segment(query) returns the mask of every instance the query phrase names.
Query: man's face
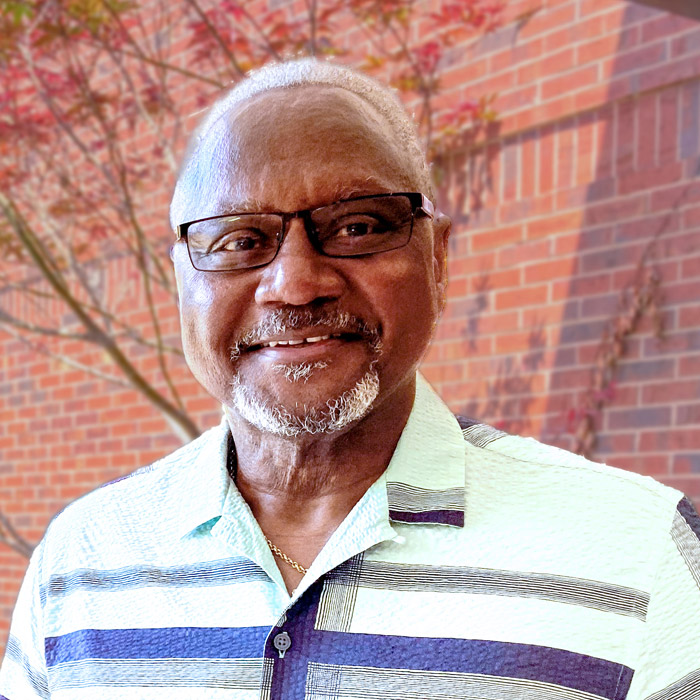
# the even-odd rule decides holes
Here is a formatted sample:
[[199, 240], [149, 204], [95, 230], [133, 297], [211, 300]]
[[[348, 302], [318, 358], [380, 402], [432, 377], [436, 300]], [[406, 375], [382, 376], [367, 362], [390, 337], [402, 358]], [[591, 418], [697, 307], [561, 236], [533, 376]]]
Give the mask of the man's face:
[[[228, 272], [199, 272], [192, 267], [183, 240], [175, 246], [173, 256], [179, 293], [184, 352], [195, 377], [219, 401], [252, 422], [246, 410], [272, 409], [300, 426], [337, 409], [338, 400], [362, 392], [373, 394], [350, 416], [355, 420], [388, 401], [413, 395], [415, 370], [430, 340], [442, 299], [447, 222], [416, 218], [411, 242], [403, 248], [356, 258], [330, 258], [313, 249], [301, 219], [291, 221], [288, 233], [276, 258], [264, 267]], [[356, 96], [337, 88], [306, 87], [274, 91], [252, 98], [214, 126], [205, 139], [199, 158], [205, 158], [215, 174], [204, 191], [187, 198], [183, 210], [187, 221], [237, 211], [293, 212], [325, 205], [352, 196], [416, 190], [415, 179], [400, 148], [380, 116]]]

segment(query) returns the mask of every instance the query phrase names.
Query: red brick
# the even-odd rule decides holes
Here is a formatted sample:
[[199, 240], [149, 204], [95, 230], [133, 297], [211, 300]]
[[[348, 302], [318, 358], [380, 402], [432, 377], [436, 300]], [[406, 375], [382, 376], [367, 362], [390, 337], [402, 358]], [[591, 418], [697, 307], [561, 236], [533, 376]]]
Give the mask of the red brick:
[[666, 38], [672, 35], [688, 30], [692, 30], [697, 28], [697, 22], [690, 18], [684, 17], [679, 14], [668, 13], [644, 23], [642, 26], [642, 42], [650, 42], [660, 38]]
[[671, 40], [671, 57], [676, 58], [682, 55], [699, 51], [700, 49], [700, 28], [696, 28], [687, 32], [686, 32], [681, 36]]
[[545, 101], [561, 95], [567, 92], [573, 92], [595, 84], [598, 79], [598, 70], [597, 66], [587, 66], [547, 80], [541, 85], [541, 97]]
[[575, 133], [572, 121], [563, 122], [557, 133], [557, 139], [556, 143], [557, 153], [557, 175], [556, 184], [558, 189], [564, 189], [572, 186], [574, 182], [575, 152]]
[[563, 277], [568, 277], [575, 272], [577, 261], [572, 257], [567, 259], [559, 259], [546, 262], [540, 262], [529, 265], [525, 268], [525, 283], [528, 284], [539, 282], [548, 281]]
[[584, 38], [584, 43], [577, 46], [577, 64], [581, 65], [598, 60], [604, 57], [615, 54], [618, 47], [619, 38], [617, 34], [612, 34], [605, 36], [601, 36], [595, 34], [591, 34]]
[[694, 381], [688, 380], [672, 382], [654, 383], [642, 387], [642, 403], [647, 404], [657, 403], [664, 404], [673, 404], [680, 401], [696, 399], [700, 394], [700, 379]]
[[511, 291], [504, 291], [496, 294], [495, 309], [501, 310], [518, 307], [522, 307], [545, 303], [547, 299], [547, 285], [541, 285], [534, 287], [528, 287]]
[[519, 36], [524, 38], [544, 33], [573, 22], [575, 18], [575, 8], [573, 3], [567, 3], [566, 5], [557, 7], [549, 7], [539, 10], [524, 26]]
[[667, 184], [678, 182], [682, 176], [682, 163], [678, 162], [672, 162], [657, 168], [649, 168], [625, 173], [620, 176], [618, 194], [622, 196], [645, 189], [655, 189]]
[[595, 226], [608, 223], [615, 223], [624, 220], [640, 216], [645, 212], [646, 196], [642, 194], [636, 195], [614, 200], [593, 205], [587, 208], [585, 212], [584, 218], [586, 226]]
[[658, 140], [658, 97], [655, 93], [651, 95], [642, 95], [639, 99], [637, 109], [637, 118], [638, 124], [637, 133], [636, 154], [638, 167], [644, 169], [656, 164], [657, 160]]
[[560, 214], [550, 217], [535, 220], [527, 223], [526, 235], [527, 239], [531, 239], [555, 234], [559, 234], [567, 231], [576, 230], [580, 228], [582, 220], [582, 212], [578, 211], [573, 211]]
[[630, 170], [634, 167], [635, 155], [635, 128], [636, 124], [635, 113], [635, 105], [633, 101], [628, 99], [618, 104], [616, 109], [615, 128], [616, 149], [614, 166], [616, 174], [623, 173]]
[[[683, 307], [678, 310], [679, 327], [683, 328], [688, 327], [700, 327], [700, 305], [692, 307]], [[698, 266], [700, 268], [700, 260]]]
[[471, 239], [472, 251], [479, 252], [490, 249], [508, 245], [521, 241], [523, 238], [523, 225], [516, 225], [507, 227], [499, 228], [481, 233], [475, 233]]
[[700, 56], [693, 57], [684, 57], [680, 59], [668, 61], [655, 68], [647, 70], [641, 73], [639, 77], [639, 90], [646, 91], [685, 80], [691, 79], [698, 74], [700, 67]]
[[630, 71], [639, 71], [645, 69], [651, 65], [658, 64], [666, 58], [666, 48], [664, 42], [659, 42], [651, 45], [646, 45], [639, 49], [621, 54], [615, 57], [612, 61], [612, 68], [611, 75], [617, 75]]
[[691, 181], [660, 189], [651, 194], [650, 203], [652, 211], [676, 209], [686, 204], [692, 204], [698, 201], [700, 194], [700, 182], [695, 181]]
[[585, 184], [591, 181], [594, 177], [595, 150], [596, 140], [596, 125], [592, 115], [585, 115], [579, 118], [577, 133], [577, 164], [575, 178], [575, 184]]
[[537, 145], [535, 135], [531, 133], [522, 137], [521, 142], [521, 173], [520, 190], [522, 198], [529, 198], [534, 196], [536, 192]]
[[550, 240], [534, 240], [525, 242], [519, 245], [509, 246], [498, 251], [496, 261], [497, 267], [507, 268], [513, 265], [529, 261], [549, 259], [551, 252]]

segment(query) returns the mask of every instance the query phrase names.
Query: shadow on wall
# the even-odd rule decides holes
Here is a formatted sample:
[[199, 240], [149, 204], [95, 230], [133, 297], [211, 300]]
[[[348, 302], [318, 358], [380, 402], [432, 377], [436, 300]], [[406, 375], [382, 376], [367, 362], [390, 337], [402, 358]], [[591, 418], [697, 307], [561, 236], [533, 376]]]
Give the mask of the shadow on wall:
[[[569, 218], [562, 227], [576, 243], [572, 252], [558, 253], [561, 229], [555, 227], [530, 245], [543, 245], [542, 260], [552, 263], [568, 254], [572, 274], [558, 281], [561, 291], [556, 310], [550, 301], [533, 305], [507, 328], [495, 328], [494, 290], [519, 283], [505, 280], [510, 269], [522, 268], [524, 239], [517, 237], [533, 218], [543, 216], [532, 193], [520, 192], [508, 202], [508, 220], [517, 222], [512, 243], [500, 239], [497, 257], [465, 262], [467, 281], [450, 303], [439, 337], [461, 345], [462, 374], [443, 379], [450, 403], [460, 413], [492, 423], [509, 432], [537, 434], [541, 439], [643, 473], [654, 475], [698, 498], [699, 482], [688, 477], [700, 472], [700, 438], [692, 438], [700, 421], [700, 407], [682, 403], [699, 395], [698, 367], [691, 366], [687, 357], [700, 351], [700, 315], [691, 311], [697, 301], [700, 266], [700, 211], [688, 207], [700, 198], [700, 78], [681, 67], [678, 56], [694, 47], [667, 40], [663, 61], [642, 72], [631, 60], [679, 19], [662, 15], [639, 4], [627, 3], [619, 32], [604, 104], [512, 136], [502, 137], [495, 123], [483, 148], [455, 150], [444, 168], [443, 201], [449, 202], [457, 234], [451, 241], [451, 253], [461, 264], [475, 252], [471, 231], [502, 231], [504, 218], [486, 200], [498, 184], [499, 194], [509, 190], [509, 174], [527, 168], [526, 153], [540, 148], [539, 181], [549, 176], [555, 203], [550, 212]], [[502, 331], [513, 335], [513, 351], [485, 343]], [[482, 359], [483, 374], [474, 369], [474, 358]]]

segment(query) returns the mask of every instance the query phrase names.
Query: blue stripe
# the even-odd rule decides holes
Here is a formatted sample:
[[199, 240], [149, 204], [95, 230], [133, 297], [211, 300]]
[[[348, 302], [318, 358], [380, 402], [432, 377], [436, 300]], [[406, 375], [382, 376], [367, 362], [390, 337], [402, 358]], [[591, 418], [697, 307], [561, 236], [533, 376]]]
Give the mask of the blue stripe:
[[165, 567], [133, 566], [114, 569], [78, 569], [65, 573], [51, 576], [47, 584], [41, 587], [40, 594], [43, 604], [47, 597], [59, 597], [71, 594], [76, 590], [99, 591], [111, 591], [147, 587], [171, 588], [176, 587], [198, 587], [236, 584], [254, 581], [269, 581], [269, 578], [262, 568], [248, 559], [241, 557], [203, 562], [188, 565]]
[[394, 521], [408, 523], [423, 523], [444, 524], [459, 527], [464, 527], [464, 512], [461, 510], [441, 510], [414, 512], [391, 510], [389, 512], [389, 518]]
[[679, 503], [677, 507], [678, 512], [680, 513], [696, 536], [700, 540], [700, 517], [691, 502], [686, 496]]
[[85, 659], [208, 659], [260, 658], [270, 627], [213, 628], [197, 627], [171, 627], [147, 629], [88, 629], [45, 639], [45, 653], [47, 666]]

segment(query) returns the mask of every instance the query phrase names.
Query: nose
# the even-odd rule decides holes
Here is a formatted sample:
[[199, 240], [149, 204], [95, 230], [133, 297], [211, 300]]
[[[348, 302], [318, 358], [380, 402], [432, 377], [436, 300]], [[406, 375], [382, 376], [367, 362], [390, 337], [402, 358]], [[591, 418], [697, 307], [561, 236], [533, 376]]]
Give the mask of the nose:
[[281, 306], [287, 305], [300, 306], [320, 301], [333, 300], [339, 298], [345, 287], [345, 281], [337, 266], [336, 260], [322, 255], [314, 248], [309, 239], [303, 219], [299, 217], [292, 219], [282, 245], [274, 260], [261, 269], [261, 277], [254, 297], [258, 304]]

